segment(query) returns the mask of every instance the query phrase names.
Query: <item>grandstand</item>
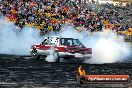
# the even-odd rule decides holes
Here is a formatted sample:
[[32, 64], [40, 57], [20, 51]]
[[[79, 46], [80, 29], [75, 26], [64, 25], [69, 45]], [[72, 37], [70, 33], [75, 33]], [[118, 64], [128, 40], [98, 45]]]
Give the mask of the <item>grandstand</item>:
[[[104, 1], [102, 0], [54, 0], [56, 1], [50, 0], [39, 0], [41, 1], [31, 0], [27, 1], [27, 0], [13, 1], [3, 0], [3, 2], [0, 2], [0, 15], [4, 16], [6, 19], [12, 22], [16, 25], [20, 27], [21, 29], [25, 26], [33, 27], [34, 28], [41, 32], [42, 35], [46, 34], [52, 31], [58, 32], [61, 30], [61, 26], [62, 26], [68, 23], [72, 24], [79, 32], [84, 30], [93, 32], [100, 31], [101, 31], [104, 26], [105, 28], [115, 32], [119, 32], [120, 30], [120, 34], [131, 35], [132, 21], [132, 5], [121, 7], [115, 6], [107, 3], [104, 7], [95, 3], [97, 1]], [[85, 8], [81, 4], [86, 2], [90, 2], [94, 4], [85, 4]], [[114, 2], [121, 1], [123, 2], [123, 0], [114, 0]], [[100, 9], [95, 10], [95, 6]], [[111, 1], [113, 2], [113, 0], [108, 0]], [[103, 9], [99, 8], [102, 7], [103, 7]], [[130, 0], [126, 0], [127, 2]], [[79, 3], [80, 5], [77, 4]]]

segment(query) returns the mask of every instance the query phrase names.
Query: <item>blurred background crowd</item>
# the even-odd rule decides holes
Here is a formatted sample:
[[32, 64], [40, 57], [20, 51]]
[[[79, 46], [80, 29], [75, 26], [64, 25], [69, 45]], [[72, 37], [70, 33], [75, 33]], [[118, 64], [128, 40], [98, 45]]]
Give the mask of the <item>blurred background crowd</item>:
[[103, 29], [103, 28], [117, 32], [119, 34], [121, 34], [132, 35], [132, 4], [130, 3], [129, 3], [125, 6], [119, 5], [115, 5], [108, 3], [100, 5], [98, 2], [94, 2], [94, 0], [91, 0], [93, 1], [89, 3], [88, 0], [87, 1], [87, 3], [79, 3], [79, 1], [77, 0], [76, 1], [70, 0], [0, 0], [0, 16], [3, 16], [8, 20], [15, 23], [15, 25], [19, 26], [21, 29], [25, 26], [36, 28], [36, 29], [41, 31], [41, 34], [45, 34], [50, 32], [53, 31], [57, 32], [61, 30], [61, 26], [62, 26], [65, 24], [69, 24], [74, 26], [79, 32], [82, 31], [91, 31], [91, 32], [95, 31], [99, 31]]

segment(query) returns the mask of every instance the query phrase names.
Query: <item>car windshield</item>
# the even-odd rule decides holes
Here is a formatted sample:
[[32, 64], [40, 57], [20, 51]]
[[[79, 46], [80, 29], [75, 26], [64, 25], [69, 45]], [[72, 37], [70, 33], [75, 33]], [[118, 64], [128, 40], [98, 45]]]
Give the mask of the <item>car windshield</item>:
[[58, 38], [57, 37], [53, 37], [49, 38], [49, 37], [43, 41], [42, 44], [43, 46], [44, 44], [51, 45], [56, 45], [58, 41]]
[[61, 45], [72, 46], [84, 46], [78, 39], [68, 38], [61, 38]]

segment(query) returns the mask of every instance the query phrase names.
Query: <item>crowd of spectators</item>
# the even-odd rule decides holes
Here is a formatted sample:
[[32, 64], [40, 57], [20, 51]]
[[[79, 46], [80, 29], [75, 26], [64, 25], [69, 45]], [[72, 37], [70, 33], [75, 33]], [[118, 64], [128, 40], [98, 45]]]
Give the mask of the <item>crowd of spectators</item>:
[[[61, 30], [61, 26], [67, 23], [73, 25], [78, 31], [87, 30], [92, 31], [90, 32], [96, 31], [100, 31], [104, 26], [107, 30], [108, 29], [115, 31], [126, 30], [130, 29], [131, 32], [132, 30], [132, 5], [130, 4], [126, 6], [118, 6], [118, 7], [111, 4], [107, 4], [102, 6], [100, 5], [98, 5], [99, 8], [94, 7], [97, 9], [103, 7], [103, 9], [96, 11], [86, 4], [81, 5], [77, 3], [70, 0], [1, 0], [0, 5], [0, 15], [4, 16], [6, 19], [13, 22], [22, 29], [24, 26], [28, 26], [36, 28], [36, 29], [41, 31], [42, 34], [45, 34], [51, 31], [53, 31], [57, 32]], [[92, 3], [91, 3], [91, 4], [95, 5]]]

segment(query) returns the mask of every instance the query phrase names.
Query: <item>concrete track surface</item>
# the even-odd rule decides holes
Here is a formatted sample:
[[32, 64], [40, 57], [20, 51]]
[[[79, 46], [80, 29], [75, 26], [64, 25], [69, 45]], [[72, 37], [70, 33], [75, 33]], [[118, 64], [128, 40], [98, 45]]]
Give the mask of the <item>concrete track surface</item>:
[[0, 88], [60, 88], [70, 88], [92, 88], [101, 87], [105, 88], [110, 87], [128, 88], [132, 88], [132, 81], [129, 82], [131, 83], [121, 84], [102, 84], [104, 83], [96, 84], [90, 84], [78, 85], [76, 81], [76, 75], [77, 69], [81, 64], [86, 70], [87, 74], [129, 74], [131, 77], [132, 80], [132, 61], [127, 62], [123, 63], [104, 64], [86, 64], [68, 63], [49, 63], [42, 60], [34, 60], [29, 57], [22, 56], [4, 55], [0, 55]]

